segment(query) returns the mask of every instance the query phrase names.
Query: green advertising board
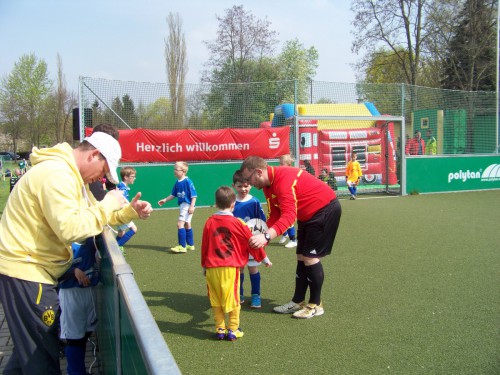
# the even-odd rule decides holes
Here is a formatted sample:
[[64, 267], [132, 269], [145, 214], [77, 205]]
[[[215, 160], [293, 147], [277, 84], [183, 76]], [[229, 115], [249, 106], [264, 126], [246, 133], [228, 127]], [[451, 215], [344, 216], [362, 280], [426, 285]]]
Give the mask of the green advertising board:
[[[215, 203], [215, 190], [222, 185], [226, 185], [231, 186], [233, 173], [241, 167], [241, 161], [237, 162], [205, 163], [189, 164], [188, 176], [193, 182], [198, 195], [196, 203], [197, 206], [213, 206]], [[157, 203], [161, 199], [167, 197], [171, 192], [176, 181], [173, 164], [149, 164], [131, 165], [137, 170], [137, 177], [135, 183], [130, 186], [130, 199], [138, 192], [142, 193], [141, 199], [148, 201], [152, 204], [153, 208], [160, 208]], [[264, 203], [265, 199], [262, 192], [252, 187], [251, 194]], [[177, 198], [166, 203], [162, 208], [174, 208], [178, 207]]]
[[456, 156], [429, 157], [423, 156], [406, 158], [406, 193], [428, 193], [496, 189], [500, 189], [500, 155], [464, 155]]

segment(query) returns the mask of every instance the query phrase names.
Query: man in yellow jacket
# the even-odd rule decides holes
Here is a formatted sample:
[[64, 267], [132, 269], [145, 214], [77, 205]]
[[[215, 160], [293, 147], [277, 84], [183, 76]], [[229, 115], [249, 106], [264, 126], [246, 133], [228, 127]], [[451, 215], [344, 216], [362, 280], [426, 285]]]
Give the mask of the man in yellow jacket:
[[65, 142], [50, 148], [40, 149], [34, 148], [30, 158], [33, 166], [16, 185], [8, 199], [0, 224], [0, 297], [14, 344], [13, 353], [3, 373], [46, 374], [59, 374], [59, 345], [56, 320], [59, 304], [56, 287], [58, 278], [71, 266], [72, 258], [71, 244], [102, 233], [104, 226], [122, 224], [137, 218], [147, 218], [153, 210], [148, 202], [139, 200], [140, 192], [129, 204], [118, 189], [110, 192], [98, 203], [89, 191], [88, 184], [97, 181], [105, 175], [113, 181], [118, 182], [116, 171], [121, 154], [120, 146], [117, 140], [107, 133], [97, 132], [88, 137], [75, 149]]

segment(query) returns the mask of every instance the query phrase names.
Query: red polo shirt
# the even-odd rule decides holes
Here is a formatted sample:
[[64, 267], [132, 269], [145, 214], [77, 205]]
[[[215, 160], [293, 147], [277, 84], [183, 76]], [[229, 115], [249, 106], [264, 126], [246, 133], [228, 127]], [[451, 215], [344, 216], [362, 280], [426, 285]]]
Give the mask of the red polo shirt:
[[268, 227], [274, 229], [279, 235], [285, 232], [297, 220], [303, 222], [309, 220], [314, 214], [327, 205], [336, 198], [336, 194], [327, 184], [303, 170], [297, 168], [281, 166], [280, 167], [268, 166], [267, 170], [271, 186], [262, 188], [268, 204], [269, 217], [267, 221]]

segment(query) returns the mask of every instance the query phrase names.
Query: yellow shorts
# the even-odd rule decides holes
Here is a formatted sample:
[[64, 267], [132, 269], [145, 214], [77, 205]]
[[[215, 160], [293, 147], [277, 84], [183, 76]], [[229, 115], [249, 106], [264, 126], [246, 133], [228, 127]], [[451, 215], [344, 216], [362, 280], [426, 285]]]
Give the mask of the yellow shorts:
[[214, 268], [206, 268], [206, 279], [209, 299], [212, 307], [222, 307], [224, 313], [228, 313], [236, 307], [240, 305], [239, 293], [240, 285], [240, 269], [235, 267], [218, 267]]

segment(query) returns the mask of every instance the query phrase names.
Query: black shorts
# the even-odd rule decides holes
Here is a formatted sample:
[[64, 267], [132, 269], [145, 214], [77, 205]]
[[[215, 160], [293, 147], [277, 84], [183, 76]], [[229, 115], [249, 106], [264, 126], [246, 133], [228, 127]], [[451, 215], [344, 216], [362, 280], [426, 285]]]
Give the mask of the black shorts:
[[14, 345], [13, 353], [5, 368], [5, 373], [20, 373], [39, 374], [60, 373], [58, 325], [59, 299], [55, 285], [38, 283], [0, 275], [0, 299], [3, 305], [4, 311]]
[[325, 256], [331, 254], [333, 245], [340, 221], [341, 215], [341, 207], [338, 199], [334, 199], [327, 205], [314, 214], [312, 218], [305, 222], [298, 221], [298, 233], [297, 237], [298, 243], [296, 253], [311, 258], [320, 258]]

